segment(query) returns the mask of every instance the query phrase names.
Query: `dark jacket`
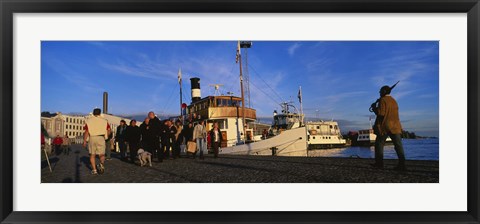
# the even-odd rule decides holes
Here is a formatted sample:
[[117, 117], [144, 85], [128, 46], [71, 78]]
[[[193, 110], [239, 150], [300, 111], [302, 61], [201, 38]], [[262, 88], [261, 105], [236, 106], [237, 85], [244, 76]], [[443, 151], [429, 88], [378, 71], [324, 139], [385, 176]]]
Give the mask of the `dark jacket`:
[[175, 135], [176, 131], [177, 131], [175, 126], [171, 125], [173, 126], [169, 127], [164, 125], [162, 129], [162, 142], [167, 141], [175, 142]]
[[163, 125], [159, 118], [157, 117], [152, 118], [154, 119], [150, 119], [149, 124], [149, 126], [151, 130], [153, 135], [158, 137], [159, 136], [160, 136], [161, 129]]
[[[214, 134], [215, 135], [214, 129], [212, 129], [209, 134], [210, 134], [210, 141], [213, 142], [214, 142], [215, 138]], [[222, 142], [222, 135], [220, 130], [218, 130], [218, 136], [217, 134], [218, 140], [218, 142]]]
[[123, 132], [122, 130], [122, 126], [121, 125], [117, 127], [115, 139], [117, 142], [121, 141], [125, 141], [126, 133], [126, 128], [129, 127], [125, 125], [123, 128]]
[[140, 129], [138, 126], [128, 126], [126, 130], [126, 136], [125, 140], [130, 143], [139, 143], [141, 138], [141, 134]]
[[142, 142], [148, 143], [150, 144], [155, 143], [155, 139], [159, 139], [157, 138], [156, 137], [156, 133], [157, 135], [158, 131], [154, 130], [149, 122], [148, 126], [145, 122], [140, 125], [141, 137]]
[[185, 137], [185, 141], [193, 141], [193, 135], [194, 127], [189, 128], [188, 125], [185, 125], [182, 131], [182, 135]]

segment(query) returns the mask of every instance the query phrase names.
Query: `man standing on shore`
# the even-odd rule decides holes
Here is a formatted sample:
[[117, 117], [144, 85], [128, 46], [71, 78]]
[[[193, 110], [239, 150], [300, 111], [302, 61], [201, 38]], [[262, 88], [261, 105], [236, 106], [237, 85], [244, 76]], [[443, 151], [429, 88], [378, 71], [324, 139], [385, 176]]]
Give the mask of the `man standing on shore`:
[[401, 138], [402, 128], [399, 117], [398, 105], [395, 99], [390, 95], [391, 87], [387, 86], [383, 86], [380, 90], [380, 98], [378, 102], [378, 107], [374, 108], [373, 110], [377, 116], [374, 127], [374, 131], [377, 136], [375, 143], [375, 164], [371, 165], [377, 168], [384, 168], [383, 157], [383, 151], [386, 139], [389, 135], [392, 140], [399, 160], [398, 166], [394, 169], [403, 171], [406, 170], [405, 161], [405, 157]]
[[103, 174], [104, 170], [105, 154], [105, 141], [111, 133], [111, 129], [106, 119], [100, 117], [101, 110], [97, 108], [93, 110], [93, 116], [87, 119], [85, 127], [83, 147], [86, 147], [87, 139], [89, 144], [90, 161], [92, 168], [92, 174], [97, 175], [96, 160], [95, 162], [97, 153], [100, 158], [100, 162], [99, 166], [98, 173]]

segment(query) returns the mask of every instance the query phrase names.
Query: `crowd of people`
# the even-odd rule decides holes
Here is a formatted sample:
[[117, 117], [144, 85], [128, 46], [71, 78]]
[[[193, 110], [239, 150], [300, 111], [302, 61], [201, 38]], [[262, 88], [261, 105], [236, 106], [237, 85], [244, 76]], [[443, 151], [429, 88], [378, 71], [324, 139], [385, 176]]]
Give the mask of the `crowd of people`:
[[[122, 120], [116, 130], [115, 136], [112, 136], [112, 131], [107, 121], [100, 117], [100, 109], [94, 109], [93, 116], [86, 121], [84, 139], [84, 147], [88, 146], [92, 168], [92, 174], [103, 173], [104, 169], [104, 161], [109, 159], [110, 143], [113, 139], [118, 146], [121, 160], [127, 162], [134, 164], [137, 158], [137, 151], [140, 149], [150, 153], [157, 162], [162, 162], [166, 159], [176, 159], [180, 158], [182, 148], [186, 147], [188, 142], [195, 142], [196, 150], [190, 155], [195, 159], [199, 153], [199, 159], [204, 159], [203, 151], [206, 149], [207, 139], [210, 139], [210, 143], [214, 154], [214, 158], [218, 158], [218, 152], [221, 145], [222, 137], [218, 124], [214, 123], [211, 131], [207, 134], [204, 120], [200, 119], [200, 116], [191, 116], [183, 123], [181, 118], [174, 120], [167, 119], [162, 121], [153, 112], [149, 112], [141, 125], [137, 126], [137, 120], [131, 120], [129, 124]], [[98, 172], [95, 162], [96, 155], [100, 156], [100, 163], [98, 166]], [[104, 158], [107, 153], [107, 159]], [[101, 138], [101, 142], [98, 138]]]

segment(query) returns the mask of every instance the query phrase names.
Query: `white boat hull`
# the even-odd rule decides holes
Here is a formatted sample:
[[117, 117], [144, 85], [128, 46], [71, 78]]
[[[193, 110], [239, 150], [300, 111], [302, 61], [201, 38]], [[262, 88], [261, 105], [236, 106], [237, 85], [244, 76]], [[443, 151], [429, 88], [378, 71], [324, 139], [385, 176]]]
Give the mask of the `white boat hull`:
[[219, 154], [246, 155], [272, 155], [272, 148], [276, 148], [275, 151], [275, 155], [280, 156], [307, 156], [307, 140], [306, 131], [305, 127], [301, 127], [283, 131], [283, 132], [276, 136], [263, 140], [246, 144], [228, 147], [224, 148], [221, 148]]

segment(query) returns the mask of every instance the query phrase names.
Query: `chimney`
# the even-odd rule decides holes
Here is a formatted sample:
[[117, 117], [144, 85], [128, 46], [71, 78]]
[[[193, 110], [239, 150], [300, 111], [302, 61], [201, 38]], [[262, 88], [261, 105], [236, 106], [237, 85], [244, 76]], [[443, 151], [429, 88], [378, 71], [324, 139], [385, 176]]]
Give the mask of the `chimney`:
[[201, 99], [200, 81], [200, 79], [195, 77], [190, 79], [191, 81], [191, 91], [192, 103], [193, 103]]
[[106, 114], [108, 113], [108, 92], [104, 92], [103, 95], [103, 113]]

